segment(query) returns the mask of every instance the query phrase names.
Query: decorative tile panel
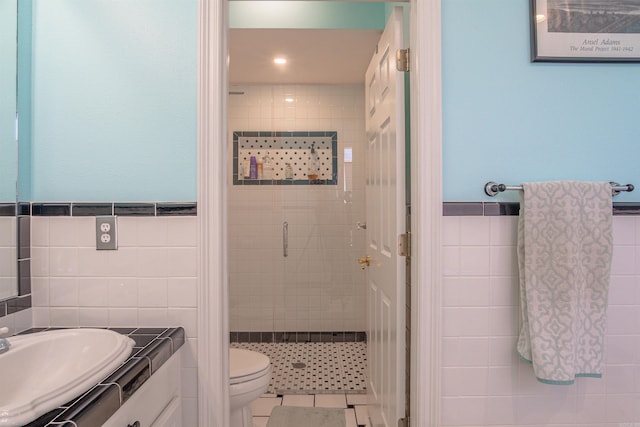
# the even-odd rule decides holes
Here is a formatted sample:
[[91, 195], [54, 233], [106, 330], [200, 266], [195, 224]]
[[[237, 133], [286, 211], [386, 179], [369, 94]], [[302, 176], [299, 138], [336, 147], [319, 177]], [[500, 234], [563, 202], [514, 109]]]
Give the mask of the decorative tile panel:
[[[337, 132], [333, 131], [303, 132], [272, 132], [268, 131], [254, 132], [235, 131], [233, 135], [233, 185], [315, 185], [319, 184], [332, 185], [337, 184]], [[263, 169], [260, 175], [251, 179], [247, 165], [250, 165], [251, 157], [255, 157], [256, 161], [263, 160]], [[311, 179], [308, 175], [309, 169], [312, 159], [312, 147], [316, 154], [318, 166], [318, 179]], [[267, 162], [272, 165], [273, 171], [266, 169]], [[290, 174], [287, 173], [288, 164], [291, 168]]]

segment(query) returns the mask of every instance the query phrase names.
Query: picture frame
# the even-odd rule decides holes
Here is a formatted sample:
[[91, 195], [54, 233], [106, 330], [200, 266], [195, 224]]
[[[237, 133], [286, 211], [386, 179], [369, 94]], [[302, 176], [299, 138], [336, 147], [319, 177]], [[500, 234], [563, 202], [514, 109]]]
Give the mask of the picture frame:
[[531, 62], [640, 62], [640, 0], [531, 0]]

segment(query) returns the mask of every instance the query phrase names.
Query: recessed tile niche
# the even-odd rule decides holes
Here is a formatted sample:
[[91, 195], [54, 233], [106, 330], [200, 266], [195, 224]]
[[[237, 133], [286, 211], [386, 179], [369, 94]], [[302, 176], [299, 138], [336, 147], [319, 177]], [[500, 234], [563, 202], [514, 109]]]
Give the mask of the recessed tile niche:
[[[337, 132], [333, 131], [294, 132], [268, 131], [233, 131], [233, 185], [337, 185]], [[261, 180], [255, 175], [252, 180], [249, 169], [251, 156], [262, 163]], [[309, 168], [312, 161], [312, 148], [315, 153], [317, 166], [317, 177], [309, 176]]]

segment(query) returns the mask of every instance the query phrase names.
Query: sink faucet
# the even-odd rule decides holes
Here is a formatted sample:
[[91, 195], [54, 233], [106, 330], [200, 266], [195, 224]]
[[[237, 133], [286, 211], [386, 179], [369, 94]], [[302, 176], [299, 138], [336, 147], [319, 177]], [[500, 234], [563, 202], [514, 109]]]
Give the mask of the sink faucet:
[[[6, 353], [10, 348], [11, 344], [7, 338], [1, 337], [0, 338], [0, 354]], [[4, 335], [9, 333], [9, 329], [7, 327], [3, 327], [1, 328], [0, 329], [0, 335]]]

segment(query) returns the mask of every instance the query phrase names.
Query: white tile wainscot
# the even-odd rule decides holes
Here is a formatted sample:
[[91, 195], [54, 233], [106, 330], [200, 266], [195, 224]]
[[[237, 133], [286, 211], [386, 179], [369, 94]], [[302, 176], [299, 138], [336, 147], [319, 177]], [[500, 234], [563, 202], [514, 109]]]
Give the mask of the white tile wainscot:
[[197, 274], [197, 216], [139, 217], [118, 216], [118, 251], [96, 251], [95, 246], [95, 217], [50, 217], [32, 216], [32, 234], [33, 318], [34, 326], [70, 327], [85, 326], [121, 326], [154, 327], [170, 325], [183, 326], [187, 337], [181, 369], [182, 383], [183, 427], [197, 427], [197, 398], [196, 351], [197, 345], [196, 312]]
[[640, 358], [640, 217], [614, 216], [614, 258], [609, 300], [605, 373], [602, 379], [578, 378], [573, 386], [544, 385], [534, 378], [531, 366], [517, 358], [515, 349], [519, 325], [519, 303], [516, 249], [517, 216], [478, 217], [444, 216], [443, 221], [443, 281], [442, 304], [443, 309], [441, 426], [545, 426], [616, 427], [640, 424]]

